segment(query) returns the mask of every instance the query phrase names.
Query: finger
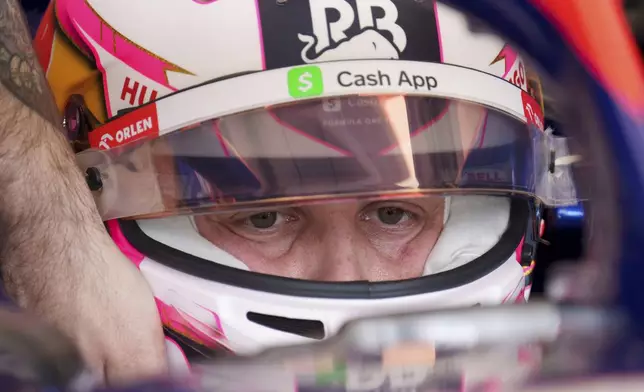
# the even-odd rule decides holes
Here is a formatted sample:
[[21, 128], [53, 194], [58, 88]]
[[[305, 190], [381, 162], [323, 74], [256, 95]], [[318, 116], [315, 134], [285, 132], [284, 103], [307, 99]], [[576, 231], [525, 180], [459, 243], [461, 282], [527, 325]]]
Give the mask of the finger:
[[118, 351], [112, 352], [108, 351], [108, 358], [105, 365], [105, 376], [106, 380], [109, 385], [117, 385], [148, 378], [159, 377], [168, 373], [168, 367], [164, 336], [160, 325], [144, 330], [145, 335], [126, 336], [119, 336], [116, 340], [121, 342], [113, 347]]

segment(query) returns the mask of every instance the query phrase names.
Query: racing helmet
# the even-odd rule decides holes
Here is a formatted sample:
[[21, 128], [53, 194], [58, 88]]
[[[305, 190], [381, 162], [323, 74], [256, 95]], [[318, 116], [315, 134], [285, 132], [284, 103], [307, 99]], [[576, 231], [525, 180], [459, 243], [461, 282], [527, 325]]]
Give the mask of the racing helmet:
[[246, 355], [268, 347], [325, 339], [351, 319], [395, 312], [527, 301], [544, 205], [563, 205], [576, 202], [565, 141], [545, 129], [540, 79], [511, 45], [445, 4], [427, 0], [258, 0], [181, 1], [169, 0], [57, 0], [51, 3], [34, 43], [64, 120], [64, 125], [113, 240], [146, 277], [154, 293], [162, 321], [173, 338], [204, 353], [214, 349]]

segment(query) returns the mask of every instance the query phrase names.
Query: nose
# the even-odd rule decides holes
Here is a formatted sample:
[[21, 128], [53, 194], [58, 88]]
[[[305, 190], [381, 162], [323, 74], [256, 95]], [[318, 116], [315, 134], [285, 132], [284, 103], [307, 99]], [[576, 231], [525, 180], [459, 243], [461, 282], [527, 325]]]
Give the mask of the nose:
[[315, 257], [315, 262], [319, 267], [315, 272], [314, 280], [323, 281], [346, 281], [369, 280], [368, 271], [364, 267], [364, 261], [366, 257], [366, 246], [357, 226], [355, 211], [349, 211], [345, 208], [332, 208], [325, 208], [322, 222], [324, 222], [315, 233], [319, 247]]

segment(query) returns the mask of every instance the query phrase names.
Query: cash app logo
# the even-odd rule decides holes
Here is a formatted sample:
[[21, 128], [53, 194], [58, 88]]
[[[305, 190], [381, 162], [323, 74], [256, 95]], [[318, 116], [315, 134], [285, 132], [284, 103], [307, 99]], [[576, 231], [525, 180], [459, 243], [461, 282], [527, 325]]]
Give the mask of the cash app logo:
[[316, 66], [305, 66], [292, 69], [289, 71], [287, 76], [289, 93], [293, 98], [300, 98], [318, 96], [323, 93], [324, 89], [322, 74], [321, 69]]

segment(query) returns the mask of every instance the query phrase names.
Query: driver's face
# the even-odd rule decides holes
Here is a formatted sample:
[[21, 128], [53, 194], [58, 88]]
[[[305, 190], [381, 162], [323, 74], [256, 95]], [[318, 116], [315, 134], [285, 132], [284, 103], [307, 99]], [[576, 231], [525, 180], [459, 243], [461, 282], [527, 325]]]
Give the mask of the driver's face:
[[357, 280], [386, 281], [414, 278], [422, 275], [426, 260], [442, 229], [444, 209], [444, 198], [432, 197], [399, 201], [388, 201], [343, 203], [308, 206], [261, 212], [250, 212], [227, 215], [203, 215], [194, 217], [197, 227], [202, 236], [245, 263], [251, 271], [293, 278], [322, 281], [353, 281]]

